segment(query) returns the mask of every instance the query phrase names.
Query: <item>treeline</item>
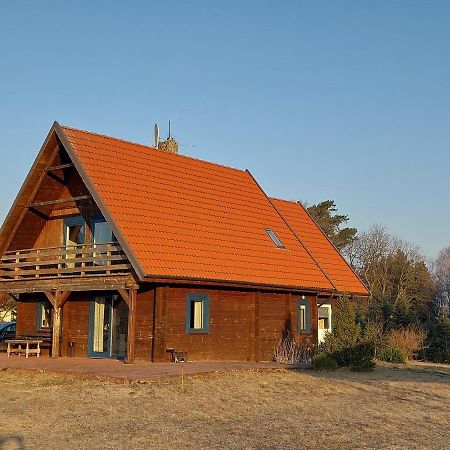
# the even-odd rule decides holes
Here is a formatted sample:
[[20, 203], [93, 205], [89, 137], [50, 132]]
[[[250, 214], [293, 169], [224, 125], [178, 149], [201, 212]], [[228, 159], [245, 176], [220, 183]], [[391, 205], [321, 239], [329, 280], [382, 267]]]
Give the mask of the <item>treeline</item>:
[[370, 295], [367, 301], [358, 303], [357, 320], [366, 335], [372, 334], [375, 342], [381, 343], [393, 338], [415, 340], [417, 348], [414, 352], [415, 357], [432, 361], [450, 363], [450, 247], [443, 249], [433, 264], [428, 264], [417, 247], [389, 234], [383, 226], [374, 226], [368, 231], [359, 233], [353, 228], [344, 227], [349, 219], [346, 215], [338, 214], [334, 201], [326, 201], [307, 208], [311, 215], [340, 250], [369, 289]]

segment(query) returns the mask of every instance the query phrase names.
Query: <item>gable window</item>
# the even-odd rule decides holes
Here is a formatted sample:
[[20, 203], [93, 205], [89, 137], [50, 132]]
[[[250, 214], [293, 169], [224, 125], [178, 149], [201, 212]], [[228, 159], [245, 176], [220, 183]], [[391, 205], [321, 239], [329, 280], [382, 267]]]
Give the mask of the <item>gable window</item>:
[[309, 301], [305, 299], [298, 300], [298, 333], [310, 333], [310, 306]]
[[265, 230], [268, 235], [276, 246], [277, 247], [281, 249], [285, 249], [285, 247], [281, 241], [273, 230], [269, 228], [265, 228]]
[[187, 294], [186, 311], [186, 330], [187, 334], [199, 332], [208, 333], [209, 329], [209, 298], [207, 294]]
[[52, 326], [52, 307], [48, 301], [44, 301], [46, 302], [42, 302], [38, 303], [37, 325], [37, 329], [39, 330], [46, 329], [50, 329]]

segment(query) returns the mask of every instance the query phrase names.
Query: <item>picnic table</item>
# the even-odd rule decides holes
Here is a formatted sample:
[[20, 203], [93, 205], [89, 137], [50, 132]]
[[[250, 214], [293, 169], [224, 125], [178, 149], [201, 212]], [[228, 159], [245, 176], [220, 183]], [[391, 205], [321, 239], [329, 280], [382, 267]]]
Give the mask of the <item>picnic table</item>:
[[40, 355], [40, 346], [43, 342], [43, 340], [37, 339], [12, 339], [10, 340], [6, 340], [7, 346], [7, 356], [9, 357], [11, 353], [16, 353], [20, 356], [24, 353], [27, 359], [29, 355], [35, 354], [38, 358]]

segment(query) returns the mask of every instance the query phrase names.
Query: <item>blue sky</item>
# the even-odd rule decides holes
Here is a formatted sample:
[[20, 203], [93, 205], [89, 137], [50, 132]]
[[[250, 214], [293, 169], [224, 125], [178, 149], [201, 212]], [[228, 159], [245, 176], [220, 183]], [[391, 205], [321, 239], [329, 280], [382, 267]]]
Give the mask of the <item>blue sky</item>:
[[450, 245], [450, 178], [450, 1], [394, 1], [186, 1], [144, 2], [130, 1], [48, 2], [0, 2], [0, 176], [1, 182], [0, 218], [5, 216], [47, 132], [53, 121], [139, 142], [152, 143], [153, 123], [160, 122], [163, 138], [170, 118], [182, 153], [251, 171], [269, 195], [313, 203], [333, 198], [341, 211], [351, 216], [351, 225], [363, 230], [376, 223], [385, 225], [389, 231], [420, 246], [427, 257], [434, 257], [440, 249]]

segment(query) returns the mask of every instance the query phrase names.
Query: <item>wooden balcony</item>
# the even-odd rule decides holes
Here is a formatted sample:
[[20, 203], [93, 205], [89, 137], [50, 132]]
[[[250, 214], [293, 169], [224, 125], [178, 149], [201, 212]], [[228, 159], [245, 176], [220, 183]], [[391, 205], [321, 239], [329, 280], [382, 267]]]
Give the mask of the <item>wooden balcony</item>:
[[49, 286], [63, 286], [75, 287], [81, 283], [89, 285], [93, 282], [105, 286], [105, 280], [118, 279], [124, 276], [130, 277], [132, 267], [120, 245], [116, 241], [103, 244], [92, 244], [72, 245], [57, 247], [21, 250], [6, 252], [0, 260], [0, 290], [14, 292], [36, 292]]

